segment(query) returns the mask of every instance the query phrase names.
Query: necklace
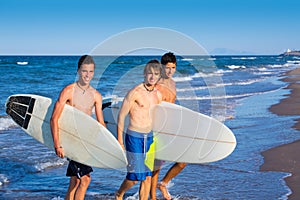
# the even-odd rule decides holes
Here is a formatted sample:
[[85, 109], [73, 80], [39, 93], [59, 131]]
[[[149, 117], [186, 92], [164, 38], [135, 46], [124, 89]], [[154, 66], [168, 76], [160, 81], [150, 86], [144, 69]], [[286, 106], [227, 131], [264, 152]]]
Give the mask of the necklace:
[[80, 86], [78, 82], [76, 82], [77, 85], [83, 92], [84, 95], [87, 89], [88, 90], [90, 85], [87, 85], [89, 86], [85, 89], [84, 89]]
[[152, 89], [147, 88], [145, 83], [143, 83], [144, 88], [149, 92], [152, 92], [154, 90], [154, 86]]

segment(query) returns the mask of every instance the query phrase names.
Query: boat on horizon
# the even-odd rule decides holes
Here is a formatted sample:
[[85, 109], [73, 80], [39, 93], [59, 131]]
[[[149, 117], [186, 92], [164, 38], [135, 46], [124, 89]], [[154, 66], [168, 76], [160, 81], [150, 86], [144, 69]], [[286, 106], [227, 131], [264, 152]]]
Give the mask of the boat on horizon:
[[29, 63], [25, 61], [22, 62], [17, 62], [18, 65], [27, 65]]

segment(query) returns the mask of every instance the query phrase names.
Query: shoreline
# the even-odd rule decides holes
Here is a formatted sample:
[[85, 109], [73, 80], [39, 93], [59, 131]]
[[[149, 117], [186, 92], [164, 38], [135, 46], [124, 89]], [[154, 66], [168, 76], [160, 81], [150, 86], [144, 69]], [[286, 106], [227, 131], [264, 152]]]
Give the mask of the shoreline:
[[[260, 171], [275, 171], [291, 173], [291, 176], [284, 178], [287, 185], [290, 189], [292, 193], [288, 197], [289, 200], [300, 199], [300, 157], [297, 152], [300, 152], [300, 140], [297, 140], [291, 143], [278, 146], [265, 151], [261, 153], [264, 158], [264, 163], [260, 167]], [[284, 89], [289, 89], [291, 90], [290, 94], [286, 95], [286, 98], [280, 100], [280, 102], [271, 106], [268, 111], [281, 116], [299, 116], [299, 119], [295, 120], [295, 124], [292, 128], [300, 131], [300, 108], [300, 89], [300, 68], [298, 68], [287, 72], [284, 74], [285, 78], [281, 80], [290, 84]]]

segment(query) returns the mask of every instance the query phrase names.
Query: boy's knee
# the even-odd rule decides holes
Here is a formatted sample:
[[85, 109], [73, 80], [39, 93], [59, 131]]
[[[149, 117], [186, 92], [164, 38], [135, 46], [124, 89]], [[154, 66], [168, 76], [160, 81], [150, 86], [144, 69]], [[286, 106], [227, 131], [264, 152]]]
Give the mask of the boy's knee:
[[185, 163], [178, 163], [178, 166], [183, 169], [184, 168], [185, 168], [187, 164]]
[[86, 175], [82, 177], [81, 178], [80, 185], [86, 187], [88, 187], [89, 183], [90, 185], [91, 180], [91, 176], [90, 175]]
[[145, 181], [150, 182], [151, 182], [152, 177], [150, 176], [146, 176], [146, 177]]

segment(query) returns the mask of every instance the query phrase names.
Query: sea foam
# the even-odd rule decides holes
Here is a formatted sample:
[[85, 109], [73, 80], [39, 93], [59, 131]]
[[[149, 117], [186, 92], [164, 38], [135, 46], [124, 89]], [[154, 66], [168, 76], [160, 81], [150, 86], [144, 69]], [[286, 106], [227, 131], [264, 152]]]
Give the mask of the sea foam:
[[0, 131], [7, 130], [11, 128], [17, 127], [17, 125], [10, 117], [6, 116], [2, 117], [0, 117]]

